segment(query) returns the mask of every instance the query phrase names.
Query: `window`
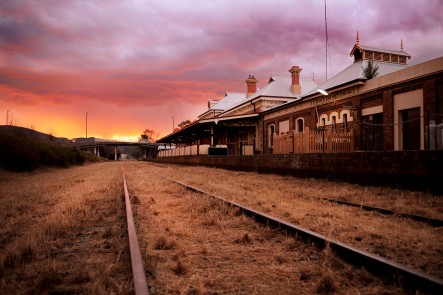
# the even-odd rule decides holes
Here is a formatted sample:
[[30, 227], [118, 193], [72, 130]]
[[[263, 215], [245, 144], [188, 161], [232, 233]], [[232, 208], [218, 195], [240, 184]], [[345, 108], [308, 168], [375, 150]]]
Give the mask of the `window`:
[[361, 148], [365, 150], [383, 150], [383, 113], [374, 114], [365, 116], [362, 116], [362, 120], [363, 124], [361, 128], [361, 136], [362, 140], [361, 144], [362, 144]]
[[406, 57], [404, 56], [399, 56], [399, 63], [404, 64], [406, 64]]
[[268, 127], [268, 147], [271, 148], [273, 147], [273, 138], [275, 131], [275, 126], [273, 124]]
[[287, 120], [279, 122], [279, 134], [285, 133], [289, 132], [289, 120]]
[[332, 118], [332, 128], [335, 132], [336, 128], [336, 118], [334, 115]]
[[325, 127], [326, 125], [326, 119], [324, 118], [322, 118], [322, 126]]
[[299, 118], [298, 120], [297, 118], [296, 125], [296, 131], [299, 133], [303, 133], [304, 129], [304, 124], [303, 119]]
[[349, 132], [348, 131], [348, 118], [347, 114], [343, 114], [343, 128], [345, 133]]
[[374, 60], [382, 60], [381, 55], [381, 53], [379, 52], [375, 52], [374, 55]]

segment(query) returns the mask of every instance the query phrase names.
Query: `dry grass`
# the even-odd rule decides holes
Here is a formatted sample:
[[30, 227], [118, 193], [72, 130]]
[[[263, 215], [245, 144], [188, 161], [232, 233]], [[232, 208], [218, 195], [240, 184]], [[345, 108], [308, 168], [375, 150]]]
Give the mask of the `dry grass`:
[[323, 180], [304, 179], [246, 172], [238, 172], [212, 168], [165, 165], [164, 168], [149, 166], [149, 169], [156, 169], [158, 174], [164, 175], [224, 197], [298, 225], [323, 234], [329, 237], [352, 245], [438, 277], [443, 278], [443, 250], [442, 228], [434, 228], [422, 223], [394, 216], [388, 216], [351, 207], [336, 204], [316, 199], [320, 196], [351, 201], [367, 205], [382, 207], [399, 211], [443, 219], [443, 196], [430, 195], [424, 192], [414, 192], [378, 187], [364, 187], [352, 184], [331, 182]]
[[110, 163], [102, 163], [61, 170], [55, 169], [23, 174], [0, 172], [0, 237], [0, 294], [46, 294], [50, 293], [103, 294], [116, 293], [120, 294], [131, 293], [130, 268], [125, 229], [124, 205], [121, 201], [121, 166]]
[[[204, 196], [190, 192], [157, 176], [166, 173], [175, 178], [182, 173], [181, 169], [174, 171], [143, 163], [127, 163], [124, 170], [132, 172], [126, 176], [131, 193], [138, 196], [141, 203], [134, 208], [137, 212], [138, 233], [149, 275], [148, 281], [159, 294], [311, 294], [315, 293], [332, 294], [376, 294], [384, 292], [391, 294], [400, 294], [404, 291], [385, 284], [379, 279], [367, 273], [363, 276], [364, 270], [352, 267], [338, 259], [329, 250], [321, 251], [282, 233], [259, 225], [236, 210]], [[175, 248], [169, 250], [157, 248], [158, 240], [175, 241]]]
[[404, 290], [387, 285], [364, 270], [350, 266], [334, 256], [328, 249], [320, 251], [281, 233], [258, 225], [237, 210], [201, 195], [192, 193], [157, 176], [164, 175], [196, 186], [345, 242], [442, 277], [442, 256], [441, 229], [410, 221], [320, 201], [314, 197], [324, 196], [356, 201], [366, 204], [441, 218], [443, 213], [440, 197], [419, 193], [328, 182], [198, 167], [168, 166], [160, 167], [141, 162], [95, 164], [63, 170], [51, 170], [22, 174], [0, 172], [0, 293], [9, 294], [66, 294], [128, 294], [133, 292], [128, 251], [121, 183], [121, 164], [125, 169], [146, 270], [151, 293], [163, 294], [401, 294]]

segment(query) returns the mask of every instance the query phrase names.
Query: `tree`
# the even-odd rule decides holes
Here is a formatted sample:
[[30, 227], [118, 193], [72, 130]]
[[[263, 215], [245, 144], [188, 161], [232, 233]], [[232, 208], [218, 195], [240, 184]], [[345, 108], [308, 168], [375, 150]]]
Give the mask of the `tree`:
[[188, 120], [183, 121], [180, 123], [178, 125], [179, 128], [183, 129], [189, 125], [193, 123], [188, 119]]
[[159, 132], [157, 132], [152, 129], [145, 129], [141, 135], [139, 136], [139, 140], [150, 140], [148, 139], [154, 140], [158, 138], [159, 134]]
[[379, 75], [378, 70], [379, 69], [378, 65], [374, 64], [372, 60], [369, 60], [367, 64], [366, 68], [362, 68], [363, 70], [363, 74], [366, 79], [370, 79], [374, 78]]

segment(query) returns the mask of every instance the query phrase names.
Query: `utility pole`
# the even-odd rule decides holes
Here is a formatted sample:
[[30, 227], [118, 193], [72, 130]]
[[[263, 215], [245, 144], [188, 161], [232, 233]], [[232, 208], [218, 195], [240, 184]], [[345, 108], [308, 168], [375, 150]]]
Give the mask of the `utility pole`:
[[328, 36], [327, 19], [326, 4], [326, 0], [324, 0], [325, 21], [325, 34], [326, 40], [325, 49], [326, 47], [325, 54], [326, 72], [326, 82], [328, 79], [328, 68], [327, 70], [328, 64]]
[[173, 122], [172, 127], [172, 132], [174, 132], [175, 124], [174, 120], [174, 116], [170, 117], [172, 118], [172, 124]]
[[87, 126], [88, 122], [88, 112], [86, 112], [86, 140], [87, 138], [87, 129], [88, 127], [87, 128], [88, 124]]
[[9, 114], [10, 110], [7, 110], [6, 115], [6, 124], [4, 125], [8, 125]]

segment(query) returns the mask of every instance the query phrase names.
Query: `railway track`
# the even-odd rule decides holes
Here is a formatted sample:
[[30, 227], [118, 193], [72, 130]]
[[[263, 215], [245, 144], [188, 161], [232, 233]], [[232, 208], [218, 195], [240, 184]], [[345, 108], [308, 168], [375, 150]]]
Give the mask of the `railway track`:
[[322, 235], [258, 211], [244, 206], [240, 204], [210, 193], [200, 189], [172, 179], [165, 177], [167, 180], [180, 185], [189, 190], [202, 194], [207, 195], [231, 206], [239, 209], [243, 214], [251, 217], [255, 220], [272, 228], [277, 228], [286, 233], [300, 238], [310, 243], [314, 243], [320, 248], [328, 247], [339, 257], [351, 264], [365, 268], [374, 274], [384, 279], [388, 278], [394, 284], [402, 284], [404, 288], [414, 291], [435, 294], [443, 294], [443, 280], [438, 278], [381, 257], [357, 248], [326, 237]]
[[396, 216], [402, 218], [408, 218], [416, 221], [423, 222], [429, 225], [434, 227], [438, 227], [443, 226], [443, 220], [412, 214], [399, 212], [383, 208], [364, 205], [359, 204], [347, 201], [344, 201], [333, 199], [322, 197], [317, 197], [317, 199], [326, 201], [338, 204], [343, 205], [360, 208], [367, 211], [374, 211], [386, 215], [391, 215]]
[[132, 272], [133, 276], [134, 290], [136, 295], [147, 295], [149, 294], [147, 281], [143, 264], [142, 257], [136, 232], [134, 220], [131, 203], [124, 172], [123, 173], [123, 183], [125, 199], [126, 212], [128, 231], [129, 244], [131, 260]]

